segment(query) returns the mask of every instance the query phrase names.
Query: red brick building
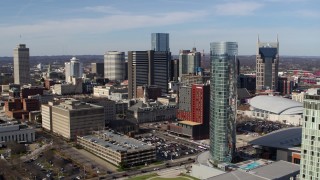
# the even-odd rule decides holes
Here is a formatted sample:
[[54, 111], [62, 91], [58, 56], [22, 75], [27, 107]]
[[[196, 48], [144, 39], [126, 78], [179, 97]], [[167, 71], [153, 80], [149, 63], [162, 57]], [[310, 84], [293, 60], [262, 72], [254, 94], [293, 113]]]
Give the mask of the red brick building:
[[193, 139], [203, 139], [209, 137], [209, 116], [210, 110], [209, 112], [210, 102], [210, 86], [202, 84], [194, 84], [191, 86], [186, 86], [180, 87], [179, 92], [179, 108], [177, 113], [177, 117], [180, 121], [175, 124], [170, 124], [168, 127], [169, 131], [185, 136], [189, 137]]
[[26, 88], [22, 88], [20, 92], [20, 98], [28, 98], [28, 96], [33, 95], [35, 95], [40, 94], [38, 95], [43, 95], [43, 92], [44, 88], [40, 87], [30, 87]]

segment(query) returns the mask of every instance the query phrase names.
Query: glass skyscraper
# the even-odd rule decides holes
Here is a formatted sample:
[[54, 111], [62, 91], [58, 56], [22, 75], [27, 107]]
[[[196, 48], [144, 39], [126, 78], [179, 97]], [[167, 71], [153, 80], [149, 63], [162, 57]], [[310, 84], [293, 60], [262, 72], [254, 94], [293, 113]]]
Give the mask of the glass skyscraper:
[[300, 179], [302, 180], [319, 179], [320, 177], [320, 148], [320, 89], [318, 89], [316, 94], [309, 94], [305, 95], [303, 105], [304, 107], [303, 112], [302, 135], [301, 157], [300, 166]]
[[168, 51], [168, 52], [170, 51], [169, 44], [169, 33], [152, 33], [151, 36], [151, 50], [158, 51]]
[[237, 96], [236, 92], [237, 84], [237, 72], [236, 64], [238, 48], [238, 44], [235, 42], [214, 42], [210, 44], [211, 65], [210, 94], [210, 147], [211, 161], [215, 164], [226, 162], [231, 162], [235, 151], [236, 133], [235, 123], [236, 119], [236, 108]]

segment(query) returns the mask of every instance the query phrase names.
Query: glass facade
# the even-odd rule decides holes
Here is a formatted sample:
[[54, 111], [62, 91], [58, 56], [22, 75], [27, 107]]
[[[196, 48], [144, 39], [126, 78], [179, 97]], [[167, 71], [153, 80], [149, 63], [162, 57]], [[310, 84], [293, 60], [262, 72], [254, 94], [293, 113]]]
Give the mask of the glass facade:
[[214, 164], [217, 164], [223, 162], [231, 162], [233, 156], [235, 151], [235, 134], [236, 105], [237, 99], [236, 95], [237, 81], [236, 62], [236, 58], [238, 50], [238, 44], [235, 42], [214, 42], [210, 44], [211, 65], [210, 94], [210, 152], [212, 159], [211, 159]]
[[301, 180], [319, 179], [320, 177], [320, 92], [318, 92], [318, 95], [306, 95], [304, 99], [303, 121], [302, 126], [302, 144], [301, 146], [300, 177]]
[[151, 50], [158, 51], [170, 51], [169, 44], [169, 33], [152, 33], [151, 36]]

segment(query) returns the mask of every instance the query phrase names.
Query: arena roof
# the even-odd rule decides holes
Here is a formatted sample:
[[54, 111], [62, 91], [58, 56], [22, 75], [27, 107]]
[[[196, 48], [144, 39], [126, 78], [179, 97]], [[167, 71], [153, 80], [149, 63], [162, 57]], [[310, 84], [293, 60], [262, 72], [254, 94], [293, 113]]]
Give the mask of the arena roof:
[[287, 128], [278, 130], [261, 137], [256, 139], [249, 142], [249, 144], [253, 145], [257, 145], [266, 147], [270, 147], [282, 149], [287, 149], [296, 147], [301, 145], [302, 129], [301, 127], [293, 127], [291, 128]]
[[259, 109], [270, 112], [276, 114], [287, 115], [302, 114], [303, 112], [303, 104], [299, 102], [291, 100], [291, 99], [284, 98], [277, 96], [267, 96], [263, 95], [261, 96], [257, 96], [251, 99], [250, 98], [249, 104], [254, 108]]

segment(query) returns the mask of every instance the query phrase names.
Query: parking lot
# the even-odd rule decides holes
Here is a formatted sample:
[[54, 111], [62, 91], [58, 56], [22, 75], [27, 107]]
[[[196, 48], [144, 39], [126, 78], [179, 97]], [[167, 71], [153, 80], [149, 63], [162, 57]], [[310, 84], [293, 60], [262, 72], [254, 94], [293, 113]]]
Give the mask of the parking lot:
[[149, 134], [144, 134], [137, 137], [136, 139], [137, 139], [147, 144], [152, 145], [156, 147], [157, 159], [160, 160], [170, 160], [191, 156], [203, 151], [203, 149], [199, 148], [195, 148], [184, 145], [180, 143], [178, 139], [176, 139], [176, 141], [169, 140], [169, 138], [165, 138], [157, 136], [151, 133], [147, 133]]
[[44, 179], [42, 178], [51, 179], [62, 179], [65, 177], [67, 177], [71, 179], [81, 179], [82, 173], [80, 167], [74, 163], [69, 159], [67, 159], [56, 154], [54, 150], [49, 150], [45, 152], [40, 154], [37, 158], [34, 158], [24, 162], [27, 166], [25, 166], [25, 171], [28, 171], [31, 177], [38, 179]]

